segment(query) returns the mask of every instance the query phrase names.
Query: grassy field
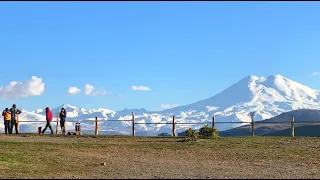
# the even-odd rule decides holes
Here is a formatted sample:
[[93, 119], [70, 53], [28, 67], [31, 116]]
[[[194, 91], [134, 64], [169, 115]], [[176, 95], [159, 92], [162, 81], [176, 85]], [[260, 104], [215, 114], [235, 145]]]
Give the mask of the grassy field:
[[303, 137], [294, 138], [286, 137], [246, 137], [222, 138], [192, 142], [178, 142], [182, 138], [144, 137], [123, 137], [119, 136], [79, 137], [70, 136], [66, 137], [59, 137], [47, 135], [40, 136], [36, 135], [0, 135], [0, 178], [7, 178], [275, 178], [320, 178], [320, 155], [319, 151], [320, 139]]

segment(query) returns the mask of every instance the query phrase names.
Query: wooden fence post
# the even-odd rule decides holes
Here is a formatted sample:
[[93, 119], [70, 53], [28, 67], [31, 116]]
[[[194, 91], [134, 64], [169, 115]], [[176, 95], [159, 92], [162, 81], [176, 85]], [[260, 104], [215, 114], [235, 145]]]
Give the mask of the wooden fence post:
[[173, 116], [172, 123], [172, 132], [173, 136], [176, 136], [175, 125], [175, 116]]
[[254, 136], [254, 118], [252, 116], [251, 121], [251, 131], [252, 129], [251, 135]]
[[57, 118], [56, 127], [56, 136], [58, 134], [59, 128], [59, 115], [60, 113], [55, 114], [57, 115], [57, 116], [56, 120]]
[[135, 119], [133, 111], [132, 114], [132, 136], [135, 136]]
[[292, 117], [291, 122], [291, 137], [294, 137], [295, 136], [294, 125], [294, 117]]
[[95, 134], [97, 137], [98, 133], [98, 117], [95, 117]]
[[214, 130], [215, 126], [215, 117], [213, 115], [212, 120], [212, 127]]

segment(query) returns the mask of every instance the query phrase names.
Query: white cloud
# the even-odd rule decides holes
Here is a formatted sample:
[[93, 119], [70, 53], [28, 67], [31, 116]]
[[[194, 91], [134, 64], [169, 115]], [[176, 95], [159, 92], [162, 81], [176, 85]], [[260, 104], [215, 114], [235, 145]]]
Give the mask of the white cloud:
[[91, 95], [94, 89], [94, 86], [90, 85], [91, 84], [86, 84], [84, 90], [85, 95]]
[[161, 109], [169, 109], [179, 106], [178, 104], [163, 104], [159, 107], [161, 107]]
[[149, 87], [145, 86], [132, 86], [132, 90], [137, 91], [150, 91], [151, 89]]
[[95, 91], [90, 95], [95, 96], [100, 96], [98, 95], [105, 96], [113, 94], [112, 93], [112, 91], [101, 90], [97, 90]]
[[312, 75], [315, 76], [320, 76], [320, 72], [313, 72]]
[[74, 95], [75, 95], [81, 92], [81, 89], [78, 88], [73, 86], [74, 87], [70, 87], [67, 92], [69, 93], [67, 94]]
[[45, 85], [41, 78], [35, 77], [37, 76], [32, 76], [31, 79], [20, 82], [17, 82], [13, 81], [9, 83], [10, 84], [2, 87], [0, 87], [0, 100], [16, 99], [17, 98], [22, 97], [35, 96], [39, 96], [43, 93], [45, 89]]
[[86, 83], [84, 90], [85, 95], [97, 96], [102, 95], [100, 96], [104, 96], [112, 94], [112, 91], [107, 91], [103, 89], [100, 89], [96, 90], [96, 89], [93, 85], [87, 84]]

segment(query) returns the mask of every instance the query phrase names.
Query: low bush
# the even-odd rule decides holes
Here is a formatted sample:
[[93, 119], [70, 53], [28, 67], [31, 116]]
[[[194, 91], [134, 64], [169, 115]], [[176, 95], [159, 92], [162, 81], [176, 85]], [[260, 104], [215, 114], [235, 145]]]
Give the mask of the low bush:
[[171, 134], [167, 133], [161, 133], [159, 134], [157, 135], [159, 136], [163, 136], [161, 137], [166, 136], [173, 136]]
[[200, 131], [194, 130], [191, 128], [187, 129], [185, 132], [181, 133], [181, 135], [184, 134], [188, 141], [195, 141], [200, 138], [203, 139], [219, 137], [220, 136], [218, 131], [214, 128], [207, 125], [199, 129], [199, 130]]
[[192, 130], [192, 128], [190, 128], [185, 131], [187, 141], [196, 141], [199, 137], [199, 135], [197, 131], [196, 130]]
[[220, 136], [218, 131], [213, 127], [209, 127], [208, 125], [203, 126], [205, 127], [200, 128], [199, 133], [200, 138], [211, 138], [218, 137]]
[[187, 135], [186, 136], [186, 131], [182, 131], [184, 132], [178, 132], [178, 137], [186, 137]]

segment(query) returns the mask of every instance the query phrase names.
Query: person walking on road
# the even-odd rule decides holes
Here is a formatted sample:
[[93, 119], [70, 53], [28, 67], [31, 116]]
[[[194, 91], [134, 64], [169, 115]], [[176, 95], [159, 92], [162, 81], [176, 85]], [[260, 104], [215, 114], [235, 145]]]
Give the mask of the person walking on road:
[[4, 117], [5, 133], [5, 134], [9, 134], [7, 133], [11, 134], [12, 133], [11, 126], [11, 113], [7, 107], [2, 113], [2, 114]]
[[65, 108], [62, 108], [59, 116], [60, 118], [60, 122], [61, 130], [62, 134], [65, 134], [65, 126], [66, 112]]
[[50, 107], [46, 107], [46, 125], [42, 132], [43, 135], [44, 133], [49, 126], [50, 131], [51, 129], [51, 134], [53, 134], [52, 125], [51, 127], [51, 122], [53, 117], [52, 113], [49, 108]]
[[20, 110], [16, 108], [16, 104], [13, 104], [12, 108], [9, 110], [11, 114], [11, 131], [10, 135], [11, 134], [13, 130], [13, 125], [15, 128], [16, 135], [17, 134], [19, 134], [18, 127], [18, 116], [21, 112]]

